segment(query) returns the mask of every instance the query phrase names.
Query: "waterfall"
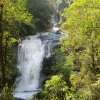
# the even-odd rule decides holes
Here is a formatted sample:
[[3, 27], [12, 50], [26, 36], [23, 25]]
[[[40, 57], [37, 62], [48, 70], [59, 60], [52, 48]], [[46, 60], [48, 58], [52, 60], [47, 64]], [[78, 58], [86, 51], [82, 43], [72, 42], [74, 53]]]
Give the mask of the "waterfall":
[[[40, 72], [42, 67], [42, 63], [45, 52], [44, 48], [44, 44], [42, 42], [38, 37], [39, 36], [35, 37], [37, 36], [29, 36], [31, 37], [27, 37], [24, 41], [21, 41], [23, 42], [19, 44], [18, 49], [18, 66], [17, 66], [19, 69], [21, 75], [16, 79], [17, 86], [16, 86], [14, 94], [14, 97], [19, 98], [27, 99], [30, 98], [30, 96], [31, 93], [29, 93], [29, 96], [26, 97], [26, 93], [23, 92], [26, 92], [31, 91], [31, 92], [35, 91], [39, 88]], [[31, 97], [34, 94], [32, 93]], [[20, 93], [21, 91], [22, 93], [22, 94]]]
[[[44, 44], [41, 43], [43, 42], [39, 39], [32, 38], [24, 40], [20, 46], [19, 45], [18, 52], [18, 67], [20, 71], [20, 73], [22, 73], [20, 82], [18, 84], [16, 89], [14, 90], [17, 91], [31, 91], [39, 87], [39, 74], [41, 70], [42, 63], [44, 55]], [[24, 85], [23, 83], [24, 81]]]
[[38, 34], [33, 36], [29, 36], [24, 40], [19, 42], [21, 43], [18, 46], [18, 62], [17, 66], [19, 69], [19, 75], [16, 79], [15, 83], [16, 85], [15, 89], [13, 93], [13, 96], [18, 99], [25, 100], [31, 100], [29, 99], [34, 97], [33, 96], [41, 90], [41, 85], [43, 81], [44, 81], [41, 73], [42, 67], [46, 67], [44, 66], [43, 65], [43, 60], [46, 59], [47, 59], [54, 55], [54, 48], [58, 47], [60, 46], [59, 42], [59, 38], [62, 36], [66, 36], [61, 32], [56, 30], [59, 30], [59, 26], [58, 28], [56, 21], [55, 23], [54, 18], [52, 18], [51, 21], [53, 23], [54, 27], [52, 27], [51, 31], [53, 32], [38, 33]]
[[43, 66], [42, 64], [43, 62], [44, 57], [46, 59], [47, 59], [53, 55], [54, 54], [53, 51], [55, 47], [59, 46], [59, 38], [62, 36], [64, 36], [64, 34], [58, 34], [55, 32], [47, 32], [43, 33], [40, 33], [34, 36], [28, 36], [26, 39], [21, 42], [20, 43], [18, 47], [18, 63], [17, 67], [19, 68], [19, 75], [16, 79], [16, 87], [13, 93], [13, 96], [16, 98], [27, 100], [31, 100], [29, 99], [34, 97], [32, 96], [40, 91], [38, 90], [41, 90], [41, 84], [43, 77], [42, 79], [40, 72], [41, 74], [41, 70]]

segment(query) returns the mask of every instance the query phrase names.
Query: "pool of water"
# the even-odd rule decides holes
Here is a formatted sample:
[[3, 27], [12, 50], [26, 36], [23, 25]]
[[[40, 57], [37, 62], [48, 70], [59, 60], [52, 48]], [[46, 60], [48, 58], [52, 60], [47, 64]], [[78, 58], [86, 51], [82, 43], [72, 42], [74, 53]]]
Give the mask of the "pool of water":
[[31, 91], [19, 92], [13, 92], [13, 96], [17, 99], [24, 100], [29, 100], [35, 96], [40, 90], [33, 90], [35, 91]]

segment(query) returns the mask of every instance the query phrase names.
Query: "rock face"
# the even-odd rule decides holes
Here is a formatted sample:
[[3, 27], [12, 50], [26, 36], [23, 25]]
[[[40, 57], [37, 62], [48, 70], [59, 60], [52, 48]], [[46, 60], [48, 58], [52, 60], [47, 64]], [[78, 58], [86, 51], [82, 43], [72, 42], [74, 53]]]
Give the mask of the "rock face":
[[56, 48], [60, 47], [59, 41], [60, 37], [64, 36], [66, 35], [59, 31], [55, 32], [52, 32], [40, 33], [38, 36], [41, 40], [43, 43], [44, 45], [45, 43], [45, 58], [51, 58], [54, 54], [55, 47]]
[[[42, 40], [43, 44], [45, 44], [45, 56], [43, 60], [43, 67], [41, 73], [42, 73], [47, 76], [48, 74], [49, 76], [52, 72], [51, 69], [51, 65], [52, 67], [55, 63], [55, 52], [54, 54], [55, 49], [60, 47], [59, 41], [60, 37], [64, 36], [63, 37], [66, 35], [59, 31], [56, 32], [51, 32], [41, 33], [37, 36]], [[45, 79], [43, 80], [41, 80], [41, 82], [45, 81]]]
[[55, 52], [54, 52], [56, 48], [59, 48], [60, 46], [59, 41], [60, 37], [64, 36], [65, 38], [65, 34], [64, 34], [59, 31], [55, 32], [50, 32], [42, 33], [38, 34], [38, 36], [41, 40], [43, 43], [44, 45], [45, 43], [45, 55], [43, 61], [43, 66], [41, 71], [40, 80], [40, 87], [44, 87], [43, 86], [45, 82], [45, 80], [46, 80], [48, 75], [52, 74], [52, 72], [51, 68], [56, 62], [55, 56]]
[[[59, 32], [53, 32], [55, 33], [51, 32], [53, 33], [48, 32], [46, 33], [41, 33], [39, 36], [39, 37], [43, 42], [45, 45], [45, 49], [48, 49], [50, 50], [49, 54], [50, 52], [52, 55], [52, 50], [58, 46], [59, 48], [60, 44], [58, 43], [61, 36], [65, 36], [65, 35]], [[42, 34], [42, 35], [41, 36], [41, 34]], [[46, 51], [47, 51], [48, 50], [46, 50]]]

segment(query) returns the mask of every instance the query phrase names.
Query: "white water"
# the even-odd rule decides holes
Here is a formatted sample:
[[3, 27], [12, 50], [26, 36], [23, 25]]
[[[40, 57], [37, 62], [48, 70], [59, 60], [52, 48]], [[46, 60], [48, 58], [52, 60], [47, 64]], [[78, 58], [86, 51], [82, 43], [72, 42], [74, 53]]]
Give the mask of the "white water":
[[[57, 40], [55, 39], [59, 39], [60, 35], [60, 34], [58, 35], [51, 32], [52, 33], [48, 32], [45, 32], [47, 33], [43, 33], [41, 34], [45, 36], [44, 37], [48, 35], [49, 34], [48, 40], [45, 40], [43, 43], [38, 37], [38, 35], [34, 36], [30, 36], [19, 44], [18, 51], [18, 66], [17, 66], [19, 69], [21, 75], [16, 79], [16, 87], [14, 93], [13, 91], [13, 96], [16, 98], [27, 100], [31, 100], [29, 99], [34, 97], [32, 96], [39, 92], [40, 88], [39, 87], [40, 83], [39, 85], [41, 79], [40, 78], [40, 72], [42, 68], [43, 58], [46, 57], [46, 58], [50, 57], [52, 53], [52, 48], [51, 50], [52, 44], [52, 39]], [[53, 28], [52, 27], [51, 31], [55, 32], [60, 29], [56, 26], [56, 22], [53, 20], [51, 20], [53, 24], [55, 24]]]
[[[35, 37], [36, 36], [33, 36], [29, 37], [20, 43], [19, 47], [18, 48], [18, 67], [21, 74], [21, 76], [16, 79], [17, 84], [18, 83], [14, 93], [13, 93], [15, 98], [21, 98], [27, 100], [29, 100], [33, 95], [39, 87], [40, 73], [42, 66], [42, 64], [45, 52], [44, 47], [44, 45], [40, 39]], [[26, 92], [28, 93], [25, 93]]]

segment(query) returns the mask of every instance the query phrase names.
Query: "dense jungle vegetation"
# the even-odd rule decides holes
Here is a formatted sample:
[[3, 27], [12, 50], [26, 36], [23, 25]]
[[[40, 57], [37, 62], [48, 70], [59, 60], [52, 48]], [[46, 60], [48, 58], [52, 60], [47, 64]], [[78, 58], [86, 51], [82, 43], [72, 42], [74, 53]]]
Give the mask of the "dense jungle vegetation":
[[52, 9], [47, 0], [0, 0], [0, 100], [14, 100], [14, 99], [11, 94], [12, 92], [13, 85], [15, 76], [16, 76], [19, 71], [16, 66], [16, 55], [15, 53], [17, 49], [16, 48], [17, 46], [19, 41], [18, 40], [19, 38], [23, 38], [26, 36], [35, 34], [38, 32], [47, 30], [49, 28], [51, 15], [52, 11]]
[[16, 49], [16, 45], [18, 44], [18, 40], [20, 37], [24, 38], [25, 36], [32, 35], [36, 34], [38, 32], [47, 31], [50, 27], [50, 23], [51, 15], [55, 12], [60, 14], [60, 19], [59, 24], [62, 24], [61, 25], [60, 29], [65, 33], [67, 37], [65, 38], [61, 38], [60, 40], [61, 48], [60, 48], [55, 51], [56, 55], [56, 63], [52, 68], [52, 75], [48, 76], [48, 80], [46, 81], [44, 86], [44, 90], [41, 91], [38, 97], [40, 98], [34, 98], [37, 100], [100, 100], [100, 32], [100, 0], [0, 0], [0, 100], [15, 100], [11, 94], [13, 89], [14, 78], [19, 71], [16, 67], [16, 57], [15, 53]]
[[46, 82], [44, 86], [45, 87], [41, 94], [40, 98], [42, 98], [39, 100], [100, 100], [100, 0], [74, 0], [73, 3], [66, 8], [65, 8], [63, 12], [61, 12], [61, 19], [60, 21], [61, 25], [61, 29], [66, 35], [67, 33], [67, 38], [64, 38], [60, 39], [61, 48], [56, 50], [56, 64], [53, 66], [52, 67], [53, 74], [49, 76], [49, 78]]

